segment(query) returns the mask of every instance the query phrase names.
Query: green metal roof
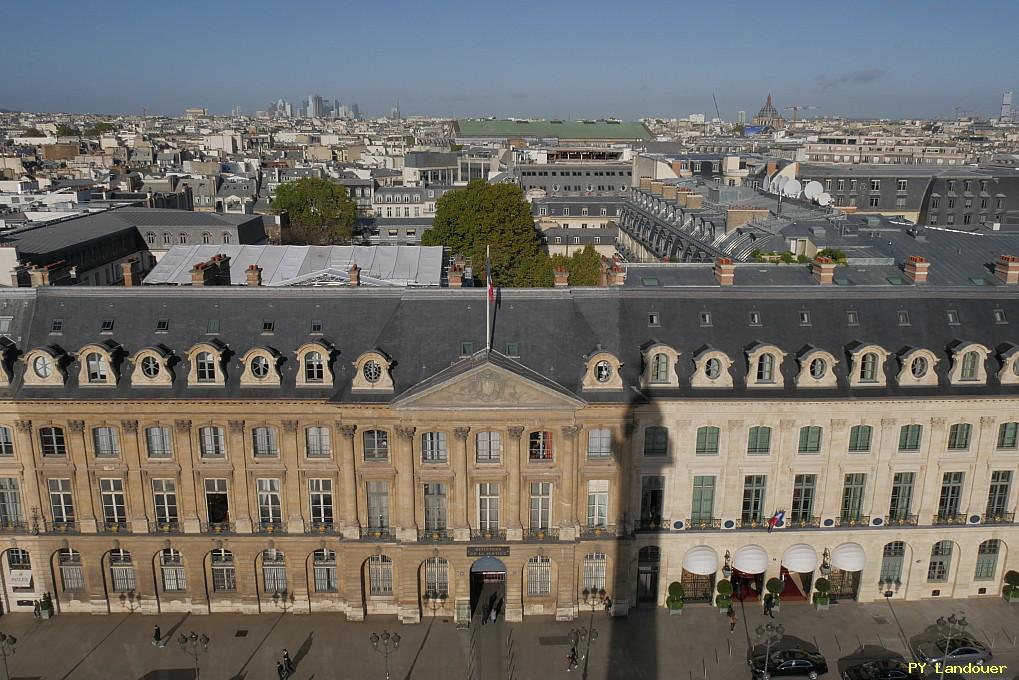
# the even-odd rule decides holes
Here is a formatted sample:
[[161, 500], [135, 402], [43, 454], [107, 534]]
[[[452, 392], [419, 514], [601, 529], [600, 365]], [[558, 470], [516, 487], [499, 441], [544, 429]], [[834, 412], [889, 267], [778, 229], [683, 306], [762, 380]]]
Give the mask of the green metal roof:
[[523, 121], [501, 120], [459, 120], [455, 123], [457, 137], [528, 137], [572, 139], [623, 140], [652, 140], [652, 134], [642, 122], [611, 122], [602, 120], [589, 122], [571, 121]]

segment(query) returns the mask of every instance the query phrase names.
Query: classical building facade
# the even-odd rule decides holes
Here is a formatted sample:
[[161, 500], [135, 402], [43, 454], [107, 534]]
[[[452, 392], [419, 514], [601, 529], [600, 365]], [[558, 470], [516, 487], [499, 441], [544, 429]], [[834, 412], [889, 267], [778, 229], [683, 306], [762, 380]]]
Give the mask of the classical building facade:
[[[685, 582], [689, 601], [709, 600], [715, 583], [729, 569], [749, 597], [772, 575], [786, 580], [788, 597], [806, 597], [817, 574], [826, 574], [842, 600], [996, 595], [1006, 568], [1016, 568], [1015, 478], [1019, 471], [1019, 354], [1016, 340], [1018, 263], [1005, 259], [1000, 284], [964, 290], [917, 285], [858, 288], [813, 284], [769, 288], [705, 284], [677, 289], [566, 289], [501, 292], [491, 351], [485, 349], [484, 290], [395, 291], [356, 289], [19, 289], [0, 293], [4, 359], [0, 376], [0, 575], [5, 610], [27, 610], [47, 590], [61, 611], [344, 612], [351, 620], [385, 612], [411, 623], [434, 612], [464, 618], [485, 580], [504, 582], [507, 620], [541, 613], [567, 619], [607, 596], [617, 614], [642, 604], [661, 605], [669, 581]], [[766, 526], [779, 510], [785, 520], [769, 532]]]

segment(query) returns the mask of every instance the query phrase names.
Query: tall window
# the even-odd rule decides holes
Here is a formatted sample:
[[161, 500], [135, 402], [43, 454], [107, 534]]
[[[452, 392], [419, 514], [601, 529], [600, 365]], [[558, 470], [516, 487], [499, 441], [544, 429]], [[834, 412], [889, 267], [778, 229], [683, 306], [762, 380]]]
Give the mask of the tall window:
[[336, 555], [334, 551], [326, 548], [319, 548], [314, 551], [313, 556], [314, 583], [316, 592], [336, 592], [338, 588]]
[[974, 381], [978, 379], [979, 375], [978, 371], [980, 360], [979, 352], [974, 351], [970, 351], [963, 354], [960, 379], [966, 381]]
[[605, 589], [607, 572], [607, 559], [605, 553], [590, 553], [584, 556], [583, 567], [583, 577], [582, 581], [584, 589], [592, 592], [596, 592]]
[[103, 426], [105, 427], [97, 427], [92, 429], [92, 434], [95, 456], [100, 457], [115, 457], [120, 455], [119, 437], [116, 428]]
[[80, 553], [70, 548], [63, 548], [58, 551], [58, 563], [60, 574], [62, 589], [66, 592], [80, 592], [85, 590], [84, 575]]
[[713, 507], [715, 488], [715, 476], [694, 476], [693, 481], [693, 486], [691, 520], [691, 524], [696, 525], [703, 522], [710, 522], [713, 518]]
[[759, 523], [763, 521], [764, 505], [767, 475], [746, 475], [744, 482], [741, 521], [745, 523]]
[[126, 521], [125, 498], [122, 479], [100, 479], [101, 500], [103, 508], [105, 525], [108, 530], [118, 530], [126, 528]]
[[794, 476], [794, 482], [791, 513], [791, 521], [795, 523], [811, 521], [816, 488], [816, 475], [810, 474], [799, 474]]
[[172, 441], [170, 428], [163, 426], [154, 426], [145, 429], [145, 433], [147, 452], [148, 457], [153, 458], [167, 458], [172, 456]]
[[773, 355], [769, 353], [764, 353], [757, 359], [756, 382], [761, 383], [772, 383], [776, 380], [774, 374], [775, 368], [775, 359]]
[[819, 453], [821, 448], [822, 432], [822, 428], [818, 426], [807, 426], [800, 428], [798, 453]]
[[216, 592], [232, 592], [236, 590], [236, 571], [233, 553], [227, 549], [217, 548], [212, 551], [211, 555], [211, 559], [213, 590]]
[[587, 509], [587, 526], [590, 528], [607, 528], [607, 512], [609, 484], [608, 480], [588, 480]]
[[425, 531], [444, 531], [447, 527], [447, 488], [445, 484], [439, 483], [426, 483], [424, 489]]
[[331, 453], [330, 431], [328, 427], [318, 426], [312, 426], [305, 429], [306, 438], [307, 454], [310, 457], [329, 457]]
[[865, 473], [851, 473], [845, 475], [843, 489], [841, 513], [841, 521], [851, 523], [860, 521], [864, 497], [866, 478]]
[[263, 426], [259, 426], [252, 429], [252, 440], [253, 452], [255, 456], [267, 456], [271, 457], [279, 455], [278, 438], [276, 429], [271, 427]]
[[201, 455], [206, 457], [213, 456], [222, 456], [226, 454], [225, 437], [223, 428], [216, 426], [206, 426], [199, 429], [200, 447]]
[[1017, 448], [1017, 443], [1019, 443], [1019, 423], [1015, 422], [1006, 422], [999, 426], [997, 445], [998, 449], [1012, 450]]
[[696, 438], [696, 444], [695, 453], [698, 455], [714, 455], [719, 453], [719, 446], [720, 428], [709, 426], [698, 427]]
[[541, 555], [529, 557], [527, 564], [527, 592], [528, 596], [536, 597], [547, 596], [551, 594], [551, 562], [549, 557]]
[[552, 433], [548, 431], [536, 431], [529, 434], [529, 460], [553, 460]]
[[5, 456], [13, 455], [14, 451], [13, 446], [13, 433], [10, 427], [0, 426], [0, 455]]
[[857, 425], [850, 428], [849, 445], [848, 449], [849, 453], [858, 453], [869, 452], [871, 445], [872, 431], [872, 427], [867, 425]]
[[943, 521], [949, 519], [958, 514], [961, 496], [964, 472], [948, 472], [943, 474], [943, 479], [939, 497], [938, 514], [938, 519]]
[[860, 364], [859, 378], [860, 382], [876, 382], [878, 369], [879, 359], [878, 355], [873, 352], [868, 352], [862, 356]]
[[87, 376], [89, 383], [106, 383], [109, 375], [108, 366], [105, 357], [97, 352], [91, 352], [86, 357]]
[[764, 426], [754, 426], [749, 429], [748, 438], [747, 453], [754, 455], [764, 455], [769, 454], [770, 450], [771, 428]]
[[263, 589], [265, 593], [281, 593], [287, 591], [287, 586], [285, 560], [285, 556], [282, 551], [275, 549], [268, 549], [262, 552]]
[[309, 479], [310, 506], [312, 526], [316, 528], [330, 528], [333, 523], [333, 487], [331, 479]]
[[136, 581], [134, 568], [131, 553], [125, 550], [117, 548], [108, 553], [112, 588], [113, 592], [129, 592], [136, 590]]
[[423, 462], [445, 462], [448, 457], [447, 432], [427, 432], [422, 434], [422, 446], [421, 453]]
[[389, 527], [389, 486], [388, 482], [382, 481], [371, 481], [367, 483], [367, 497], [368, 527], [374, 529], [385, 529]]
[[588, 458], [607, 458], [611, 456], [611, 445], [612, 439], [610, 430], [606, 428], [596, 428], [588, 430]]
[[894, 474], [891, 492], [889, 510], [889, 519], [895, 521], [903, 521], [907, 519], [910, 514], [913, 491], [914, 485], [915, 473], [911, 472], [900, 472]]
[[922, 426], [917, 424], [903, 425], [900, 429], [900, 433], [898, 451], [918, 451], [920, 447], [920, 443], [922, 438]]
[[388, 556], [382, 555], [371, 555], [368, 560], [370, 596], [393, 596], [393, 566], [392, 561]]
[[224, 524], [229, 522], [229, 500], [226, 479], [218, 479], [208, 478], [204, 480], [204, 484], [208, 518], [210, 525], [215, 525]]
[[905, 554], [905, 543], [901, 541], [894, 541], [884, 545], [880, 576], [880, 581], [895, 583], [901, 582], [901, 577]]
[[198, 382], [203, 383], [211, 383], [216, 381], [216, 371], [215, 360], [213, 354], [206, 351], [202, 351], [197, 354], [196, 359], [196, 373]]
[[932, 549], [927, 578], [928, 582], [947, 582], [953, 550], [953, 542], [949, 540], [942, 540], [935, 544]]
[[651, 382], [656, 384], [669, 383], [669, 365], [668, 356], [663, 353], [659, 353], [654, 355], [651, 368]]
[[59, 427], [42, 427], [39, 431], [40, 444], [42, 455], [47, 456], [58, 455], [62, 456], [67, 454], [64, 430]]
[[47, 483], [49, 492], [51, 510], [54, 526], [57, 530], [73, 528], [75, 524], [75, 518], [71, 483], [71, 479], [49, 479]]
[[0, 527], [15, 528], [20, 527], [24, 520], [21, 504], [19, 482], [17, 478], [7, 477], [0, 479]]
[[1010, 488], [1012, 477], [1012, 472], [1007, 470], [1002, 471], [992, 471], [986, 510], [986, 514], [988, 518], [993, 518], [1000, 517], [1006, 513], [1009, 505]]
[[644, 435], [644, 448], [643, 452], [645, 456], [666, 456], [668, 449], [668, 431], [666, 427], [658, 426], [650, 426], [645, 428]]
[[978, 547], [978, 554], [975, 572], [974, 579], [979, 581], [986, 580], [993, 580], [995, 576], [999, 553], [1000, 553], [1000, 541], [997, 539], [990, 539], [981, 543]]
[[449, 593], [448, 578], [448, 561], [444, 558], [436, 556], [428, 559], [425, 563], [425, 582], [426, 592], [442, 598], [448, 597]]
[[264, 529], [277, 529], [281, 523], [281, 513], [280, 480], [272, 478], [256, 479], [257, 499], [260, 525]]
[[494, 531], [499, 529], [499, 510], [500, 504], [499, 489], [498, 484], [492, 483], [479, 483], [478, 488], [479, 516], [479, 528], [483, 531]]
[[661, 527], [663, 519], [664, 495], [664, 476], [642, 476], [641, 485], [641, 509], [640, 524], [643, 529], [657, 529]]
[[483, 431], [476, 435], [477, 462], [481, 463], [494, 462], [499, 462], [501, 459], [501, 433], [492, 431]]
[[187, 591], [185, 571], [181, 552], [172, 548], [165, 548], [160, 553], [159, 557], [163, 588], [164, 592], [178, 592]]
[[317, 351], [309, 351], [304, 356], [304, 372], [305, 382], [312, 383], [320, 383], [324, 382], [324, 366], [323, 357], [321, 353]]
[[153, 479], [152, 484], [157, 528], [175, 529], [178, 524], [178, 514], [175, 481], [171, 479]]
[[365, 461], [387, 461], [389, 457], [388, 434], [385, 430], [368, 430], [363, 433], [364, 457]]
[[530, 484], [530, 503], [529, 528], [534, 529], [548, 529], [551, 525], [551, 513], [552, 485], [548, 482], [536, 482]]
[[947, 448], [950, 450], [965, 450], [969, 449], [972, 427], [969, 423], [957, 423], [950, 426]]

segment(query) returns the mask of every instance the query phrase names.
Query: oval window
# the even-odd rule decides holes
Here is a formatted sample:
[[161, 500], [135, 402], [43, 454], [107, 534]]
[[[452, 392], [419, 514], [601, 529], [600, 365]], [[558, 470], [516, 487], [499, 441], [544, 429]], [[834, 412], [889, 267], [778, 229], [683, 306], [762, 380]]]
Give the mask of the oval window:
[[924, 357], [915, 357], [911, 363], [911, 372], [914, 378], [920, 379], [926, 375], [928, 368], [928, 360]]
[[161, 369], [158, 361], [155, 357], [147, 356], [142, 359], [141, 368], [144, 376], [150, 379], [157, 377], [159, 374]]
[[362, 371], [364, 377], [368, 382], [373, 384], [378, 382], [381, 378], [382, 374], [382, 367], [376, 360], [370, 360], [365, 363]]
[[595, 366], [595, 375], [597, 382], [604, 383], [608, 382], [612, 374], [612, 368], [610, 363], [605, 360], [601, 360]]
[[721, 374], [722, 369], [721, 362], [718, 358], [709, 358], [705, 365], [705, 375], [711, 380], [717, 379]]
[[814, 358], [810, 364], [810, 374], [813, 379], [818, 380], [824, 377], [827, 372], [827, 364], [825, 360], [820, 358]]
[[269, 362], [267, 358], [263, 356], [256, 356], [252, 361], [252, 372], [256, 378], [263, 379], [269, 374]]

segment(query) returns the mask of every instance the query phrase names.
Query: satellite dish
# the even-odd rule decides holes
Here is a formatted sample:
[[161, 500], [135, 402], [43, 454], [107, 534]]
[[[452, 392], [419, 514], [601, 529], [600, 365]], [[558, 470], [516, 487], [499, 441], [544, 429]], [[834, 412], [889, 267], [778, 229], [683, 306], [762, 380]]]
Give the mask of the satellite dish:
[[832, 198], [830, 194], [826, 193], [821, 193], [817, 198], [817, 203], [822, 206], [828, 206], [832, 203]]
[[806, 198], [810, 200], [814, 200], [823, 193], [823, 186], [820, 182], [814, 181], [809, 181], [804, 188], [803, 193]]
[[788, 177], [780, 175], [772, 179], [771, 186], [771, 190], [775, 193], [781, 193], [782, 186], [789, 181]]
[[799, 181], [795, 180], [790, 180], [782, 185], [782, 193], [787, 197], [797, 197], [801, 191], [801, 185]]

